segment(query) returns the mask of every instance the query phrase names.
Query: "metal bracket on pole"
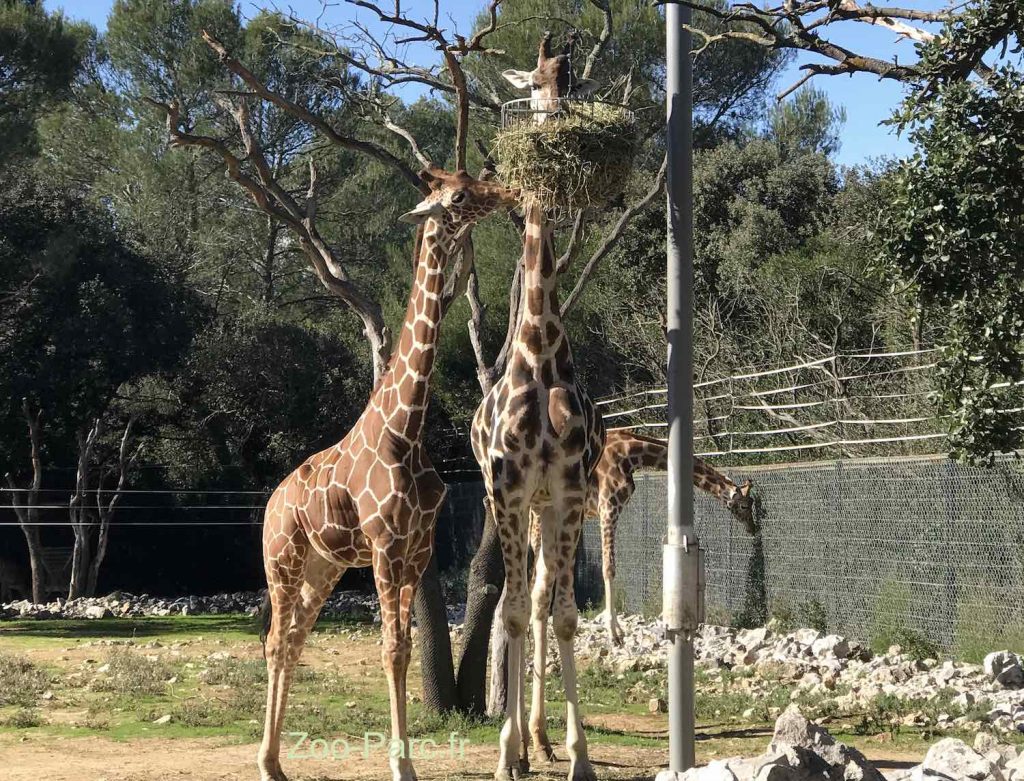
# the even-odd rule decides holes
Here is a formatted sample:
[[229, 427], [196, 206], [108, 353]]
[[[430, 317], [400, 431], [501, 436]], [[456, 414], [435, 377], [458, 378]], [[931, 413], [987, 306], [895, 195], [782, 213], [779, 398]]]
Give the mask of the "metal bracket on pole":
[[696, 537], [688, 537], [684, 535], [680, 543], [666, 542], [663, 548], [663, 618], [670, 633], [680, 633], [689, 638], [693, 636], [705, 618], [705, 589], [704, 556]]

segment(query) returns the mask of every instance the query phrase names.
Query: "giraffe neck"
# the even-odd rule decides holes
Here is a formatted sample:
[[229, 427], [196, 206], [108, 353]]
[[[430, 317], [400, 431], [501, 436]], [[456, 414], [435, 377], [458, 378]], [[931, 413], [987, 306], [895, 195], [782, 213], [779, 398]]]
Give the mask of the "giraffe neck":
[[719, 502], [725, 504], [731, 496], [736, 487], [730, 479], [716, 470], [698, 457], [694, 457], [694, 481], [695, 485], [714, 496]]
[[637, 467], [662, 471], [667, 470], [667, 447], [664, 443], [640, 440], [635, 440], [631, 443], [630, 452], [630, 457]]
[[558, 351], [561, 346], [567, 354], [568, 347], [563, 328], [557, 290], [557, 276], [554, 249], [553, 227], [546, 217], [544, 208], [532, 200], [526, 207], [524, 248], [522, 257], [524, 293], [520, 311], [519, 349], [529, 363], [538, 363]]
[[449, 227], [431, 218], [424, 226], [414, 279], [400, 336], [387, 372], [378, 389], [381, 412], [390, 425], [411, 441], [418, 440], [423, 428], [429, 397], [429, 384], [434, 365], [442, 315], [441, 297], [445, 282], [446, 261], [456, 237]]

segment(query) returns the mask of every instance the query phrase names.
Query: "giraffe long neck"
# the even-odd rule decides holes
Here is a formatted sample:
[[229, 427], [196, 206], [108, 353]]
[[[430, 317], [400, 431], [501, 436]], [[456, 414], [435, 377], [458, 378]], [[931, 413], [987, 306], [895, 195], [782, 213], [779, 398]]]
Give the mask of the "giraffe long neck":
[[411, 441], [418, 440], [423, 428], [429, 399], [430, 381], [434, 365], [442, 315], [441, 297], [445, 281], [446, 260], [454, 239], [438, 221], [431, 219], [424, 226], [415, 275], [399, 340], [391, 359], [389, 369], [377, 391], [382, 413], [391, 427]]
[[[693, 461], [693, 483], [695, 487], [708, 493], [724, 505], [737, 487], [734, 482], [695, 455]], [[636, 468], [645, 468], [663, 471], [667, 469], [667, 444], [659, 441], [637, 439], [630, 443], [629, 458]]]
[[725, 505], [737, 487], [734, 482], [701, 459], [694, 456], [694, 471], [693, 478], [695, 487], [705, 491], [714, 496], [716, 500]]
[[667, 447], [664, 443], [644, 440], [635, 440], [629, 444], [630, 460], [636, 464], [636, 468], [653, 469], [663, 471], [667, 469]]
[[564, 353], [568, 359], [568, 343], [565, 337], [557, 291], [557, 277], [554, 247], [553, 227], [547, 219], [544, 208], [535, 201], [531, 201], [526, 207], [525, 220], [525, 235], [523, 255], [523, 299], [521, 305], [519, 339], [520, 350], [530, 363], [538, 362], [555, 353]]

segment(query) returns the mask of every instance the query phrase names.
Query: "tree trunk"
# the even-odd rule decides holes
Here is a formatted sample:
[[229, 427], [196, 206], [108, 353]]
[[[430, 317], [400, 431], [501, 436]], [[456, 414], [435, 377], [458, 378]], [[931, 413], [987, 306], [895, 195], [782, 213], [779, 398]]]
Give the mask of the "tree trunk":
[[29, 555], [31, 576], [32, 601], [36, 604], [46, 603], [46, 566], [42, 554], [42, 549], [37, 529], [23, 526]]
[[491, 649], [490, 654], [491, 675], [487, 701], [487, 716], [502, 716], [506, 711], [508, 687], [508, 636], [503, 623], [499, 618], [505, 597], [505, 592], [502, 588], [501, 596], [495, 609], [490, 636]]
[[76, 599], [87, 595], [88, 577], [90, 564], [89, 526], [83, 522], [74, 527], [75, 538], [73, 548], [72, 567], [69, 585], [68, 599]]
[[421, 659], [423, 690], [423, 702], [426, 707], [437, 712], [453, 711], [457, 706], [454, 668], [447, 616], [446, 602], [439, 578], [435, 552], [423, 575], [415, 597], [415, 615], [419, 632], [419, 646]]
[[471, 562], [467, 594], [466, 617], [464, 627], [464, 641], [460, 656], [456, 681], [459, 709], [467, 714], [481, 716], [485, 714], [485, 693], [489, 639], [496, 606], [504, 583], [504, 566], [498, 533], [486, 500], [483, 535], [478, 549]]

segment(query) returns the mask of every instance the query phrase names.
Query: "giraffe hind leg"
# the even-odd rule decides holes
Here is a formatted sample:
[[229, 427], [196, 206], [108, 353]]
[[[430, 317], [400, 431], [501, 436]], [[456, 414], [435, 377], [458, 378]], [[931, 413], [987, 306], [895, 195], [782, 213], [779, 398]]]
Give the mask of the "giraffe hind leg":
[[615, 550], [615, 532], [618, 515], [618, 509], [606, 508], [601, 513], [600, 517], [602, 541], [602, 552], [603, 576], [605, 591], [605, 606], [604, 619], [611, 643], [615, 646], [622, 646], [624, 639], [624, 634], [618, 622], [616, 609], [614, 584], [616, 571]]
[[257, 761], [262, 781], [288, 781], [280, 765], [280, 737], [283, 726], [291, 680], [305, 642], [326, 599], [345, 570], [313, 552], [305, 538], [295, 534], [284, 547], [265, 562], [271, 609], [271, 619], [265, 647], [268, 676], [268, 687], [263, 740], [260, 747]]

